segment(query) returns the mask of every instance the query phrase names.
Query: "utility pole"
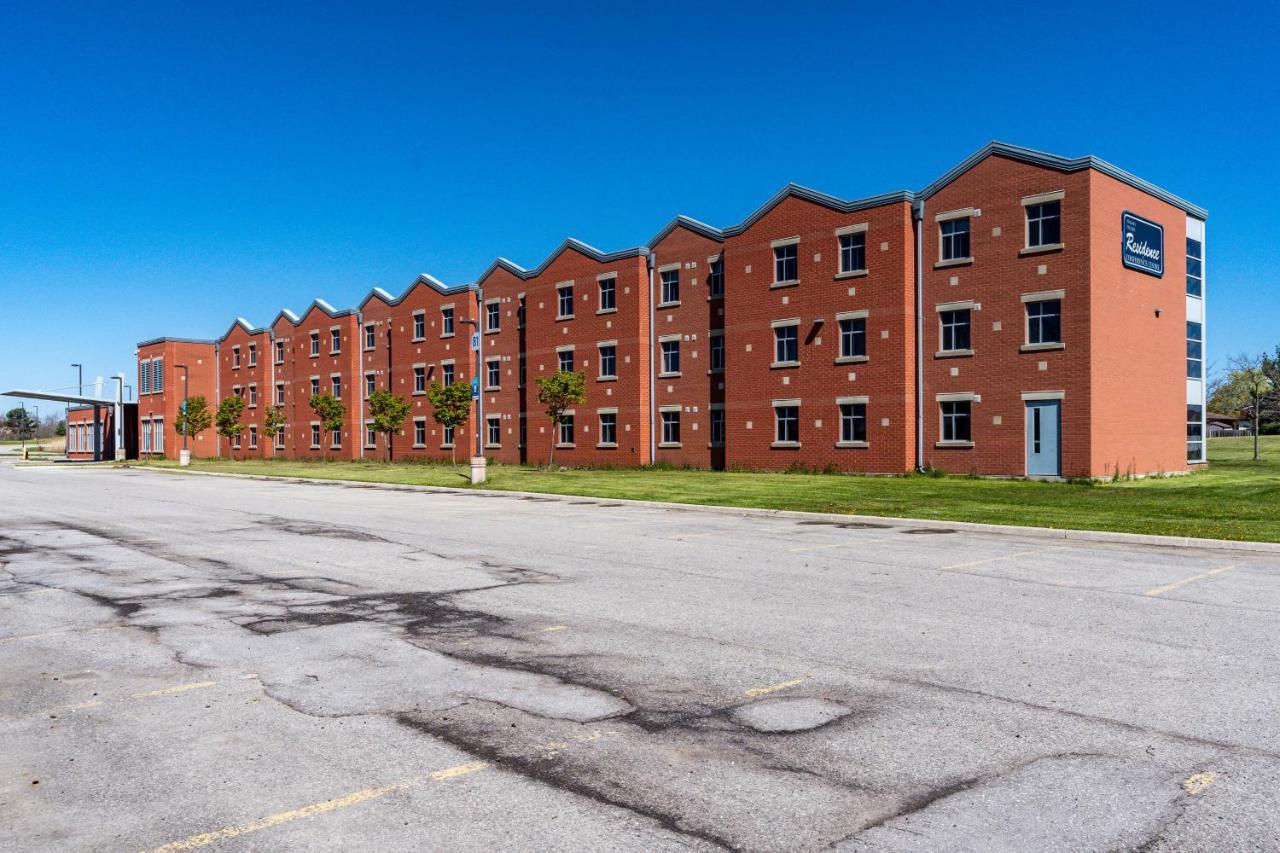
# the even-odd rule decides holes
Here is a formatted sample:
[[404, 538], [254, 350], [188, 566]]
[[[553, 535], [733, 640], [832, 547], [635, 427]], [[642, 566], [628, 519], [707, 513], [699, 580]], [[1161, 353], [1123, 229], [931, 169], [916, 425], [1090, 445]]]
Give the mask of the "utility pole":
[[190, 453], [188, 449], [188, 427], [187, 416], [189, 389], [189, 367], [185, 364], [175, 364], [175, 368], [183, 371], [184, 377], [183, 381], [182, 424], [182, 448], [180, 452], [180, 467], [190, 466]]
[[[76, 368], [78, 372], [78, 395], [83, 396], [83, 368], [81, 363], [74, 363], [69, 366]], [[67, 446], [70, 447], [69, 440], [70, 442], [69, 405], [64, 409], [64, 420], [67, 425], [66, 430], [67, 434]]]
[[473, 319], [464, 318], [460, 322], [473, 328], [471, 347], [475, 354], [472, 380], [473, 398], [476, 404], [475, 413], [475, 454], [470, 461], [470, 482], [474, 485], [485, 482], [487, 478], [487, 461], [484, 455], [484, 440], [486, 428], [483, 417], [483, 387], [481, 377], [483, 373], [483, 315], [485, 307], [482, 288], [477, 288], [476, 295], [477, 316]]

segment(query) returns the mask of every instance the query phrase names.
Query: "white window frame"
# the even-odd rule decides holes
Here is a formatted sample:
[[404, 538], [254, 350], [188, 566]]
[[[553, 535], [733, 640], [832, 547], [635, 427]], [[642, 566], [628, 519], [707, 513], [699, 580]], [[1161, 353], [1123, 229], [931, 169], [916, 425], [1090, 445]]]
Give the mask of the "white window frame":
[[[797, 367], [801, 365], [800, 352], [800, 338], [799, 333], [801, 322], [800, 317], [771, 321], [771, 333], [773, 337], [773, 346], [771, 368], [786, 368]], [[779, 340], [777, 334], [777, 329], [793, 327], [795, 331], [795, 352], [796, 358], [792, 360], [778, 360], [778, 353]]]
[[[1053, 251], [1065, 248], [1062, 239], [1062, 229], [1064, 217], [1063, 202], [1065, 195], [1064, 189], [1050, 192], [1023, 197], [1021, 201], [1024, 211], [1024, 246], [1021, 254], [1026, 254]], [[1030, 208], [1055, 201], [1059, 203], [1059, 241], [1055, 243], [1043, 243], [1034, 245], [1030, 242], [1031, 232]]]

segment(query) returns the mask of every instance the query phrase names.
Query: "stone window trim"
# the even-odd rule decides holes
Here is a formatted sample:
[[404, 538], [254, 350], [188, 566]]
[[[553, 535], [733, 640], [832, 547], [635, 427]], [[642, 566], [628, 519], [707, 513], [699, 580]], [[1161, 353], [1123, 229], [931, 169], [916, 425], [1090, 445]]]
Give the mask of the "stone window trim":
[[801, 241], [801, 237], [798, 235], [790, 237], [777, 239], [770, 241], [770, 248], [776, 248], [799, 244]]
[[1065, 390], [1050, 390], [1048, 391], [1026, 392], [1021, 393], [1021, 400], [1026, 401], [1065, 400]]

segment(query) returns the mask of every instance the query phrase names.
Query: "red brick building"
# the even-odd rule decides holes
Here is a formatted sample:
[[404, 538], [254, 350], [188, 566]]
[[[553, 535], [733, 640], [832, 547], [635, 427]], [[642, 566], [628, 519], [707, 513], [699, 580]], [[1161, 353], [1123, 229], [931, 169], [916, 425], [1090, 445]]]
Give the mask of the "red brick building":
[[[1094, 157], [1069, 159], [993, 142], [923, 189], [846, 201], [792, 184], [736, 225], [720, 228], [678, 216], [646, 245], [609, 254], [569, 239], [532, 270], [499, 258], [472, 284], [449, 286], [423, 274], [399, 297], [374, 289], [357, 308], [339, 311], [318, 300], [300, 317], [284, 311], [267, 330], [239, 321], [204, 356], [217, 364], [215, 394], [245, 395], [247, 432], [259, 430], [265, 390], [283, 406], [289, 426], [272, 452], [287, 456], [402, 459], [472, 455], [478, 428], [486, 455], [506, 463], [541, 462], [552, 454], [565, 465], [640, 466], [658, 462], [708, 468], [821, 469], [892, 474], [928, 467], [979, 475], [1060, 477], [1175, 472], [1204, 461], [1204, 210]], [[479, 405], [471, 423], [449, 435], [433, 421], [424, 393], [429, 383], [470, 381], [477, 373], [469, 336], [480, 332]], [[536, 380], [563, 368], [585, 373], [587, 399], [556, 429], [537, 402]], [[411, 416], [393, 442], [368, 430], [368, 395], [385, 387], [411, 402]], [[322, 448], [306, 401], [317, 390], [334, 391], [349, 406], [345, 426]], [[246, 436], [232, 455], [264, 454]], [[156, 358], [153, 342], [139, 347], [140, 363]]]
[[[178, 459], [184, 438], [177, 427], [178, 416], [185, 392], [192, 397], [203, 396], [211, 413], [216, 410], [219, 398], [218, 385], [217, 341], [175, 338], [159, 338], [138, 344], [138, 417], [139, 451], [141, 455]], [[199, 433], [187, 436], [188, 447], [193, 457], [213, 457], [218, 455], [218, 443], [215, 430], [211, 427]]]

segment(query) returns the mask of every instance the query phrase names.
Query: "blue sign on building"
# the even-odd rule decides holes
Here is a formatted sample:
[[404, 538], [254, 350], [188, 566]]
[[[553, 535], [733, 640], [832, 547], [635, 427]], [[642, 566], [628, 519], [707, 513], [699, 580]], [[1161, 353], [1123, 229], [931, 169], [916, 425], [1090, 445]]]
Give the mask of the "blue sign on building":
[[1159, 224], [1129, 212], [1125, 211], [1122, 216], [1122, 259], [1125, 267], [1159, 277], [1163, 276], [1163, 227]]
[[480, 384], [478, 376], [473, 376], [471, 382], [472, 400], [478, 400], [480, 396]]

